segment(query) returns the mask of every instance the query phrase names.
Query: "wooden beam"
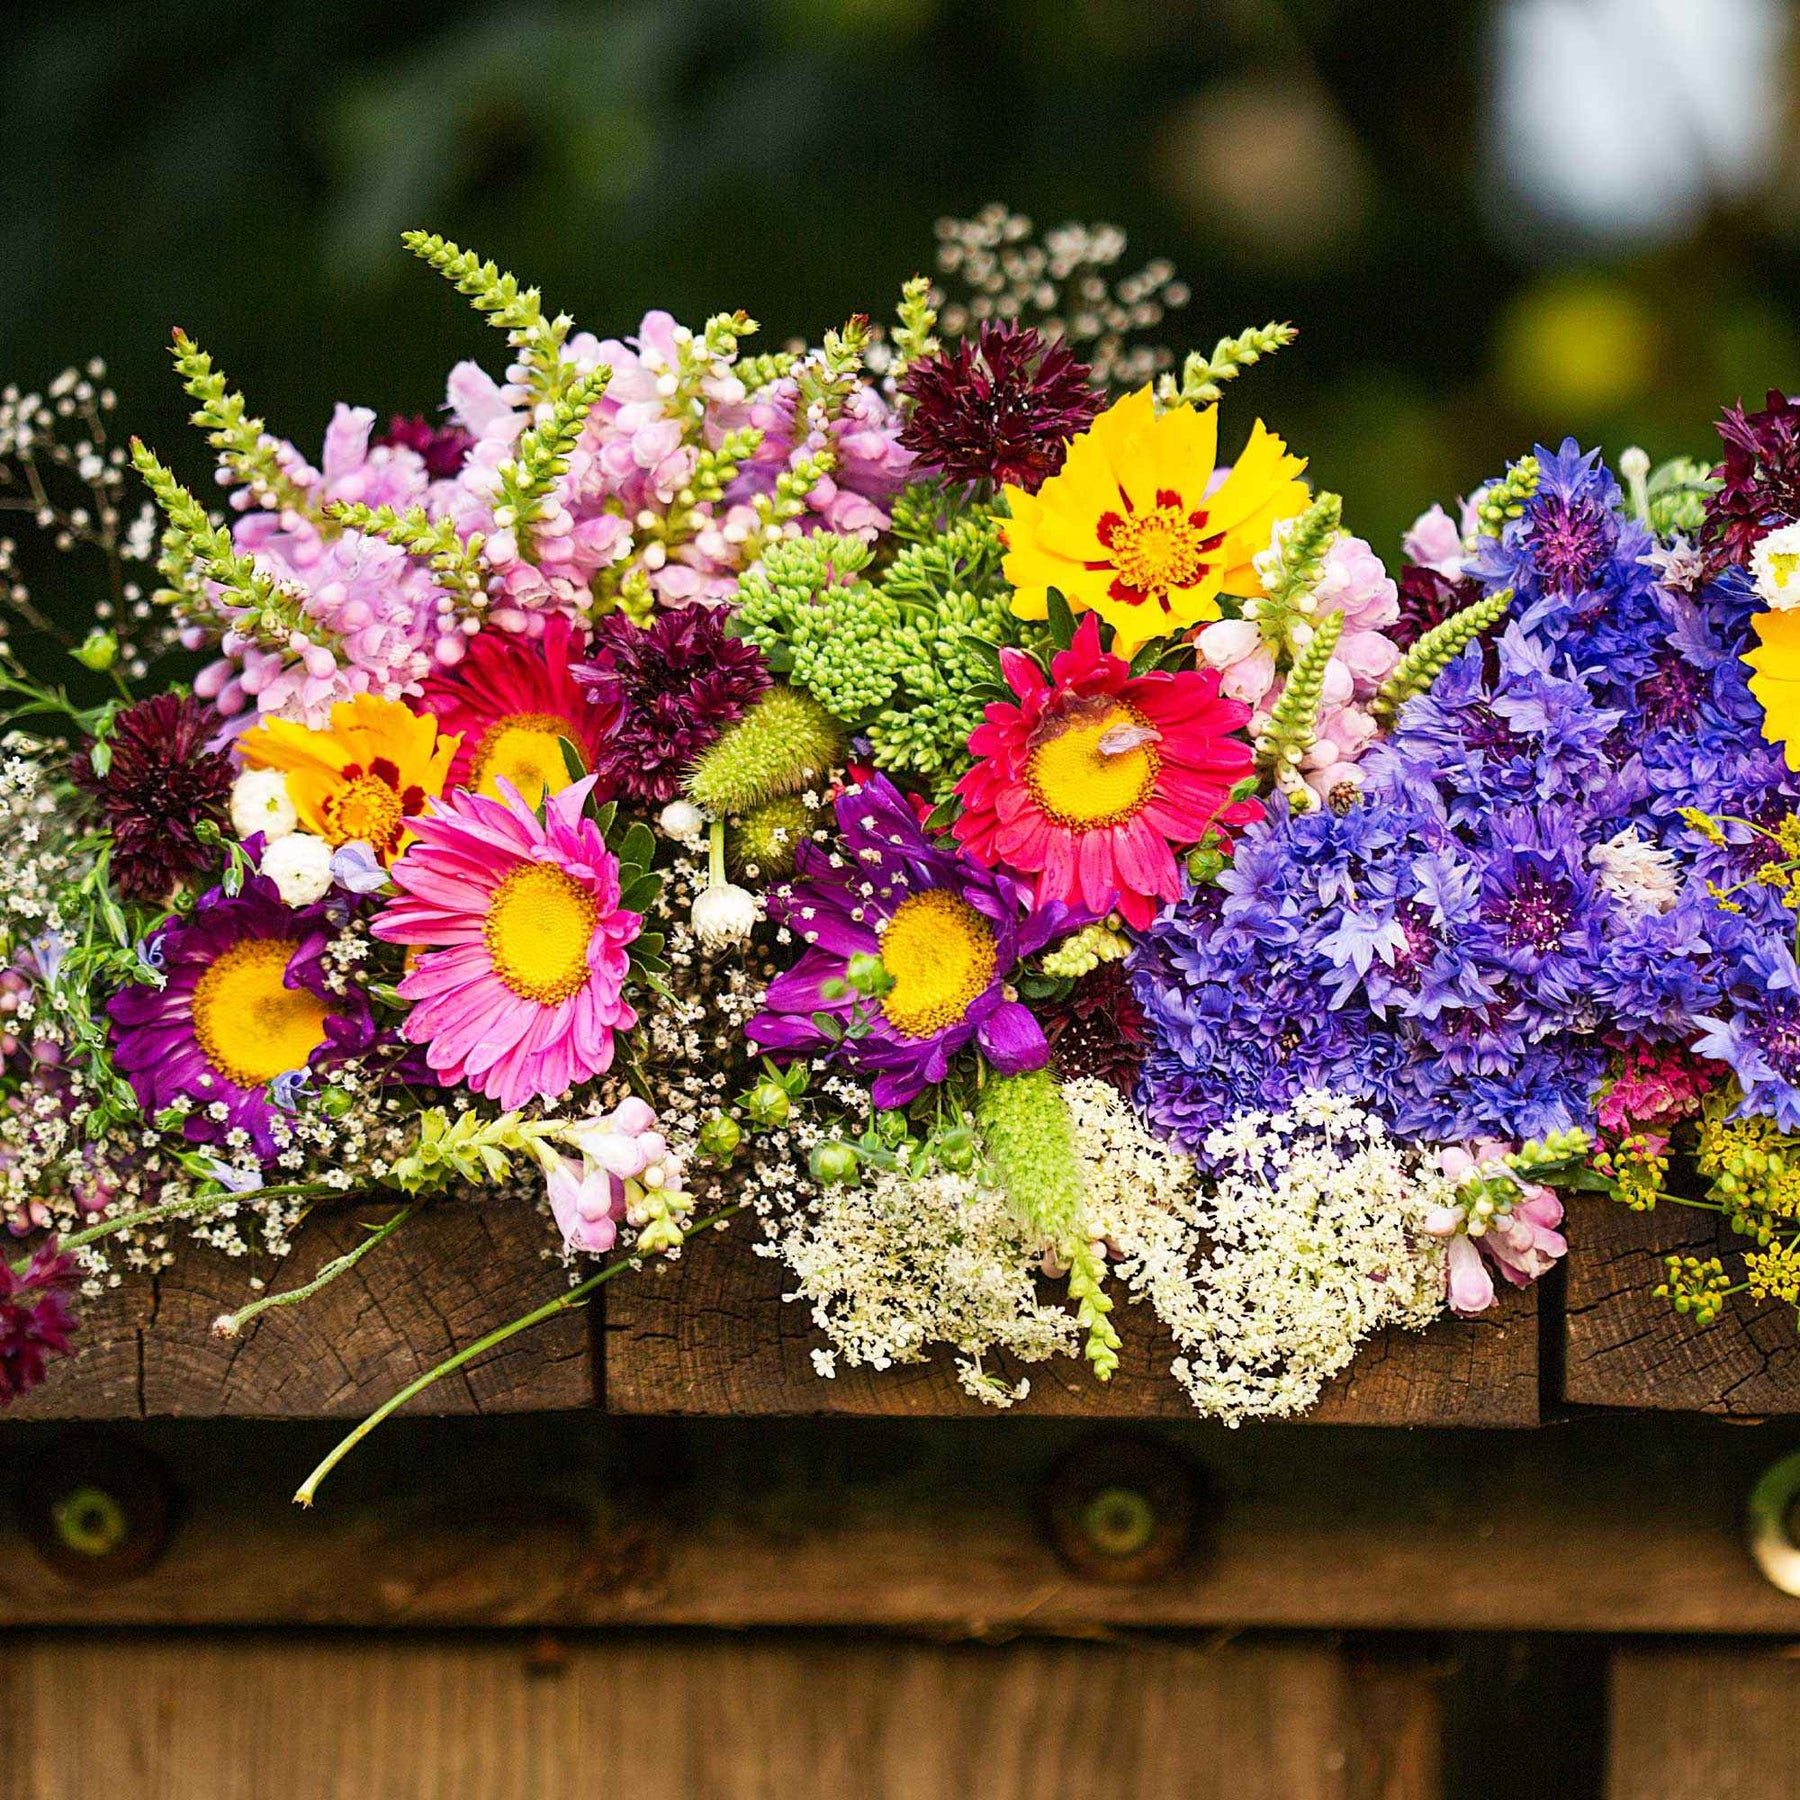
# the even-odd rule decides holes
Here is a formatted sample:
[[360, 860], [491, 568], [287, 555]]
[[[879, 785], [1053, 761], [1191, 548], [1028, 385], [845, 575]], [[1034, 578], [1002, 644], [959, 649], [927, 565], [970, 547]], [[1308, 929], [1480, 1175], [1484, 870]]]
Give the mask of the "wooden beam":
[[1666, 1254], [1720, 1255], [1730, 1271], [1747, 1242], [1724, 1229], [1714, 1214], [1672, 1204], [1642, 1215], [1603, 1198], [1579, 1197], [1571, 1204], [1564, 1321], [1562, 1396], [1569, 1404], [1764, 1417], [1800, 1413], [1800, 1340], [1792, 1308], [1776, 1304], [1757, 1306], [1742, 1294], [1733, 1298], [1716, 1324], [1700, 1328], [1654, 1295]]
[[[20, 1526], [0, 1526], [0, 1625], [151, 1625], [884, 1627], [948, 1637], [1105, 1633], [1134, 1627], [1800, 1634], [1800, 1601], [1769, 1586], [1744, 1550], [1745, 1499], [1761, 1470], [1793, 1447], [1792, 1434], [1704, 1420], [1594, 1418], [1533, 1433], [1403, 1432], [1297, 1426], [1161, 1427], [1147, 1437], [1069, 1421], [623, 1421], [594, 1414], [391, 1423], [369, 1441], [302, 1514], [284, 1499], [336, 1435], [329, 1426], [171, 1421], [123, 1433], [165, 1463], [176, 1494], [173, 1537], [155, 1566], [97, 1586], [49, 1564]], [[1069, 1558], [1049, 1531], [1053, 1498], [1075, 1481], [1097, 1496], [1142, 1490], [1144, 1443], [1182, 1466], [1194, 1490], [1195, 1532], [1172, 1564]], [[88, 1470], [54, 1427], [0, 1426], [0, 1494], [53, 1492], [58, 1469]], [[1109, 1501], [1093, 1515], [1103, 1534], [1131, 1511]]]
[[1633, 1649], [1616, 1651], [1612, 1657], [1607, 1800], [1770, 1800], [1800, 1792], [1800, 1667], [1790, 1654], [1739, 1647], [1727, 1651], [1708, 1649]]
[[[754, 1237], [741, 1226], [692, 1246], [677, 1263], [654, 1266], [612, 1287], [604, 1322], [604, 1397], [607, 1410], [623, 1413], [716, 1416], [823, 1414], [929, 1417], [976, 1416], [988, 1411], [959, 1388], [949, 1355], [880, 1372], [843, 1366], [829, 1382], [816, 1375], [810, 1353], [829, 1344], [801, 1305], [781, 1302], [789, 1282], [782, 1265], [754, 1254]], [[1330, 1386], [1310, 1421], [1345, 1424], [1527, 1426], [1539, 1420], [1537, 1296], [1509, 1291], [1492, 1314], [1477, 1321], [1442, 1320], [1421, 1334], [1394, 1331], [1366, 1346], [1351, 1369]], [[1119, 1372], [1103, 1386], [1079, 1363], [1065, 1360], [1004, 1371], [1029, 1377], [1032, 1393], [1016, 1411], [1032, 1415], [1125, 1419], [1192, 1419], [1192, 1404], [1167, 1371], [1176, 1351], [1145, 1308], [1121, 1307], [1114, 1316], [1125, 1342]]]
[[[350, 1202], [314, 1212], [286, 1262], [230, 1258], [199, 1244], [183, 1244], [175, 1266], [152, 1281], [130, 1278], [85, 1311], [75, 1354], [18, 1405], [11, 1416], [28, 1419], [202, 1416], [341, 1418], [362, 1415], [454, 1350], [564, 1290], [568, 1281], [562, 1265], [544, 1255], [554, 1238], [546, 1221], [518, 1202], [447, 1204], [424, 1210], [348, 1273], [302, 1304], [266, 1312], [232, 1340], [213, 1336], [213, 1321], [255, 1297], [249, 1277], [261, 1274], [277, 1291], [299, 1286], [362, 1239], [364, 1225], [390, 1217], [391, 1205]], [[448, 1413], [564, 1409], [594, 1401], [588, 1318], [576, 1312], [520, 1338], [427, 1391], [420, 1410]]]
[[527, 1800], [552, 1793], [625, 1793], [637, 1800], [748, 1800], [797, 1795], [1015, 1800], [1088, 1793], [1146, 1800], [1438, 1800], [1430, 1677], [1416, 1670], [1389, 1672], [1405, 1728], [1374, 1760], [1363, 1752], [1370, 1723], [1344, 1652], [1320, 1641], [1107, 1646], [1036, 1642], [994, 1647], [806, 1639], [635, 1638], [571, 1642], [541, 1649], [504, 1639], [97, 1639], [91, 1636], [36, 1637], [9, 1646], [0, 1679], [0, 1736], [12, 1749], [0, 1772], [0, 1800], [81, 1800], [127, 1792], [137, 1800], [335, 1800], [348, 1793], [392, 1800]]

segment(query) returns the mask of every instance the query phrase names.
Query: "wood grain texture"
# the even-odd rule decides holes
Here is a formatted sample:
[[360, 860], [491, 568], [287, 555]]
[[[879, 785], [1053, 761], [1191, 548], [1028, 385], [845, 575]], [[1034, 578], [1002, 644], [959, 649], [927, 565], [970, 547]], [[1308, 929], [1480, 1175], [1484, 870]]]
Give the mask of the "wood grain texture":
[[1618, 1650], [1612, 1657], [1610, 1691], [1610, 1747], [1606, 1800], [1778, 1800], [1800, 1793], [1800, 1666], [1791, 1655], [1740, 1647], [1729, 1650]]
[[1201, 1523], [1194, 1551], [1157, 1579], [1130, 1587], [1092, 1578], [1060, 1560], [1044, 1527], [1051, 1473], [1074, 1458], [1100, 1482], [1114, 1478], [1116, 1430], [1067, 1421], [628, 1421], [581, 1415], [395, 1422], [376, 1433], [323, 1491], [317, 1510], [300, 1514], [285, 1498], [335, 1437], [334, 1427], [169, 1421], [125, 1434], [163, 1458], [184, 1501], [164, 1560], [110, 1587], [76, 1586], [44, 1562], [7, 1515], [27, 1469], [58, 1456], [58, 1428], [0, 1426], [0, 1625], [162, 1625], [879, 1627], [975, 1639], [1142, 1628], [1737, 1633], [1800, 1636], [1800, 1602], [1764, 1582], [1744, 1549], [1744, 1500], [1761, 1470], [1794, 1447], [1792, 1433], [1699, 1419], [1591, 1419], [1534, 1433], [1174, 1426], [1154, 1432], [1197, 1470]]
[[1800, 1340], [1792, 1309], [1776, 1303], [1759, 1307], [1745, 1295], [1734, 1296], [1716, 1324], [1700, 1329], [1653, 1295], [1667, 1254], [1720, 1255], [1731, 1272], [1746, 1241], [1727, 1231], [1711, 1213], [1671, 1205], [1643, 1215], [1602, 1199], [1581, 1196], [1571, 1206], [1565, 1299], [1562, 1396], [1569, 1404], [1703, 1412], [1765, 1418], [1800, 1413]]
[[[565, 1289], [562, 1266], [542, 1254], [552, 1234], [529, 1206], [508, 1202], [448, 1203], [424, 1209], [354, 1269], [301, 1305], [267, 1311], [234, 1340], [213, 1336], [213, 1320], [256, 1297], [248, 1281], [261, 1274], [278, 1290], [299, 1286], [362, 1239], [362, 1226], [391, 1216], [387, 1203], [348, 1203], [316, 1211], [298, 1234], [295, 1252], [281, 1264], [230, 1258], [199, 1244], [184, 1244], [175, 1266], [150, 1282], [130, 1279], [85, 1313], [76, 1353], [20, 1404], [14, 1416], [28, 1419], [223, 1416], [308, 1418], [360, 1416], [447, 1355]], [[524, 1335], [426, 1391], [420, 1410], [447, 1413], [566, 1409], [594, 1403], [589, 1318], [579, 1311]]]
[[[787, 1280], [782, 1265], [756, 1255], [751, 1232], [741, 1226], [694, 1245], [677, 1263], [648, 1268], [610, 1291], [604, 1323], [604, 1405], [616, 1413], [735, 1416], [833, 1413], [921, 1417], [977, 1416], [989, 1411], [959, 1388], [949, 1354], [883, 1371], [840, 1366], [834, 1380], [819, 1379], [809, 1353], [828, 1344], [802, 1305], [781, 1302]], [[1539, 1420], [1537, 1296], [1509, 1291], [1493, 1314], [1476, 1321], [1441, 1320], [1422, 1333], [1393, 1332], [1365, 1346], [1352, 1368], [1330, 1385], [1309, 1421], [1340, 1424], [1528, 1426]], [[1032, 1392], [1015, 1411], [1035, 1415], [1148, 1420], [1193, 1418], [1191, 1403], [1167, 1370], [1176, 1352], [1146, 1307], [1122, 1306], [1113, 1315], [1124, 1341], [1119, 1371], [1103, 1386], [1075, 1361], [1005, 1368], [1009, 1377], [1028, 1375]]]
[[111, 1793], [153, 1800], [526, 1800], [562, 1792], [626, 1793], [639, 1800], [931, 1800], [1039, 1800], [1046, 1794], [1091, 1793], [1141, 1800], [1436, 1800], [1415, 1775], [1368, 1786], [1358, 1756], [1358, 1688], [1341, 1653], [1319, 1643], [1093, 1646], [1023, 1643], [1000, 1649], [882, 1642], [639, 1637], [530, 1648], [524, 1643], [397, 1640], [99, 1640], [31, 1638], [9, 1644], [0, 1689], [0, 1729], [13, 1751], [0, 1768], [0, 1800], [88, 1800]]

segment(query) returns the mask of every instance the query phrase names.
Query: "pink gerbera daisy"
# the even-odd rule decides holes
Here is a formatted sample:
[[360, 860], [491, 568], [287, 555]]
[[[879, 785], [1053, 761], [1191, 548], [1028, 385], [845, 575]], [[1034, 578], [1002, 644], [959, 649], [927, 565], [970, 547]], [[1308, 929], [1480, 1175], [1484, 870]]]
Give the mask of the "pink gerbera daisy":
[[541, 818], [507, 785], [497, 800], [459, 790], [412, 824], [417, 838], [390, 870], [401, 896], [387, 905], [372, 927], [377, 937], [426, 949], [398, 990], [413, 1006], [401, 1029], [410, 1041], [425, 1045], [428, 1065], [449, 1083], [462, 1082], [510, 1110], [535, 1097], [552, 1101], [611, 1067], [614, 1033], [634, 1026], [637, 1016], [624, 998], [628, 945], [640, 934], [641, 916], [620, 909], [619, 868], [598, 827], [582, 815], [595, 778], [589, 777], [549, 797]]
[[1220, 697], [1216, 670], [1131, 674], [1128, 663], [1100, 650], [1098, 615], [1085, 614], [1071, 646], [1054, 657], [1047, 677], [1037, 659], [1011, 648], [1000, 651], [1005, 678], [1017, 701], [992, 703], [968, 744], [977, 761], [956, 787], [965, 809], [954, 831], [974, 858], [1035, 878], [1038, 905], [1057, 899], [1100, 915], [1116, 909], [1135, 928], [1147, 927], [1161, 902], [1180, 898], [1181, 876], [1174, 850], [1199, 842], [1210, 826], [1221, 829], [1262, 816], [1256, 801], [1228, 802], [1229, 789], [1252, 771], [1252, 751], [1235, 733], [1249, 718], [1249, 707]]
[[461, 744], [450, 770], [449, 785], [496, 798], [503, 780], [532, 804], [570, 782], [561, 742], [572, 742], [589, 772], [599, 767], [600, 748], [619, 721], [618, 709], [594, 704], [572, 676], [584, 643], [565, 618], [552, 617], [539, 637], [523, 637], [492, 628], [478, 634], [465, 660], [453, 669], [432, 674], [423, 684], [422, 705], [438, 718], [441, 734], [461, 734]]

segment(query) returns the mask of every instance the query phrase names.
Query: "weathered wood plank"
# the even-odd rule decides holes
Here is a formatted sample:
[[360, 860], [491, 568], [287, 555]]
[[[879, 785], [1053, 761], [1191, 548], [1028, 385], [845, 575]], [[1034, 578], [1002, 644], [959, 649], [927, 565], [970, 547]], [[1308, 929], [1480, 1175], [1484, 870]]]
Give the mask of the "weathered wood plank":
[[[836, 1413], [920, 1417], [974, 1416], [988, 1411], [959, 1388], [949, 1355], [880, 1372], [841, 1366], [834, 1380], [819, 1379], [810, 1352], [829, 1343], [800, 1304], [783, 1304], [784, 1269], [755, 1253], [752, 1233], [740, 1226], [692, 1246], [679, 1262], [646, 1269], [611, 1288], [604, 1323], [604, 1403], [609, 1411], [631, 1414], [747, 1415]], [[1310, 1420], [1344, 1424], [1528, 1426], [1539, 1420], [1536, 1297], [1509, 1292], [1492, 1316], [1476, 1321], [1442, 1320], [1421, 1334], [1393, 1332], [1366, 1347], [1353, 1367], [1331, 1385]], [[1124, 1341], [1118, 1373], [1102, 1386], [1076, 1361], [1006, 1370], [1030, 1377], [1031, 1393], [1016, 1411], [1044, 1416], [1132, 1419], [1192, 1419], [1191, 1405], [1168, 1371], [1174, 1348], [1146, 1308], [1121, 1306], [1114, 1316]]]
[[[1051, 1475], [1071, 1459], [1099, 1486], [1128, 1477], [1111, 1447], [1114, 1433], [1067, 1421], [624, 1421], [594, 1415], [392, 1423], [369, 1440], [304, 1515], [284, 1499], [336, 1435], [329, 1427], [176, 1420], [126, 1434], [162, 1455], [184, 1500], [166, 1557], [149, 1571], [104, 1587], [74, 1585], [0, 1517], [0, 1625], [165, 1625], [886, 1627], [961, 1638], [1108, 1631], [1127, 1627], [1800, 1634], [1800, 1602], [1764, 1582], [1744, 1550], [1744, 1500], [1761, 1470], [1791, 1447], [1782, 1435], [1698, 1419], [1590, 1419], [1537, 1433], [1163, 1427], [1154, 1434], [1196, 1466], [1200, 1525], [1194, 1550], [1152, 1581], [1122, 1585], [1063, 1561], [1045, 1529]], [[0, 1493], [13, 1494], [37, 1457], [56, 1457], [57, 1428], [0, 1426]]]
[[1612, 1655], [1607, 1800], [1768, 1800], [1800, 1793], [1800, 1666], [1790, 1655], [1741, 1647], [1728, 1650], [1619, 1650]]
[[10, 1644], [8, 1689], [0, 1691], [16, 1750], [0, 1773], [2, 1800], [78, 1800], [124, 1792], [145, 1800], [331, 1800], [515, 1800], [568, 1791], [623, 1792], [642, 1800], [785, 1800], [804, 1793], [875, 1800], [1038, 1800], [1045, 1794], [1090, 1793], [1145, 1800], [1436, 1800], [1413, 1759], [1370, 1782], [1358, 1752], [1358, 1690], [1341, 1652], [1319, 1642], [1102, 1646], [1026, 1642], [1001, 1648], [897, 1643], [653, 1637], [570, 1643], [534, 1657], [522, 1643], [412, 1640], [125, 1640], [60, 1636]]
[[[298, 1235], [295, 1251], [284, 1263], [231, 1259], [200, 1244], [184, 1245], [175, 1266], [151, 1282], [131, 1279], [86, 1311], [75, 1355], [20, 1404], [14, 1416], [34, 1419], [178, 1416], [345, 1417], [363, 1414], [444, 1356], [564, 1290], [562, 1265], [542, 1256], [552, 1233], [531, 1207], [509, 1202], [444, 1204], [425, 1209], [355, 1268], [301, 1305], [267, 1311], [234, 1340], [213, 1336], [213, 1321], [254, 1297], [248, 1279], [261, 1274], [279, 1290], [301, 1285], [393, 1210], [381, 1201], [318, 1209]], [[525, 1335], [426, 1391], [420, 1409], [444, 1413], [566, 1409], [594, 1403], [589, 1320], [578, 1312]]]
[[1572, 1204], [1564, 1320], [1563, 1397], [1570, 1404], [1702, 1412], [1758, 1417], [1800, 1413], [1800, 1338], [1791, 1308], [1775, 1304], [1759, 1307], [1740, 1294], [1715, 1324], [1700, 1329], [1654, 1296], [1666, 1254], [1720, 1255], [1730, 1270], [1745, 1241], [1725, 1230], [1713, 1214], [1669, 1205], [1639, 1215], [1613, 1202], [1583, 1197]]

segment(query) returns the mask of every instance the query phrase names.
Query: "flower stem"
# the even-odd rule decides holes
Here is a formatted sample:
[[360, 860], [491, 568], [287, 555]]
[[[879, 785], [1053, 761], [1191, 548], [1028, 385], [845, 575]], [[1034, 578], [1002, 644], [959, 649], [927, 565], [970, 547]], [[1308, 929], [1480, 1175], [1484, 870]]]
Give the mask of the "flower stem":
[[203, 1216], [233, 1203], [244, 1203], [277, 1198], [344, 1198], [344, 1190], [325, 1183], [294, 1183], [239, 1192], [232, 1190], [183, 1197], [109, 1218], [59, 1239], [61, 1248], [71, 1251], [133, 1227], [193, 1216]]
[[[293, 1497], [301, 1507], [311, 1507], [322, 1482], [347, 1455], [380, 1424], [432, 1384], [509, 1339], [584, 1303], [589, 1295], [640, 1259], [629, 1255], [609, 1265], [555, 1299], [498, 1328], [433, 1367], [384, 1403], [348, 1433], [312, 1472]], [[741, 1202], [719, 1210], [683, 1228], [681, 1236], [683, 1242], [745, 1210], [745, 1203]]]
[[234, 1337], [248, 1321], [273, 1308], [295, 1305], [313, 1296], [350, 1269], [407, 1221], [417, 1209], [417, 1202], [404, 1206], [381, 1226], [371, 1228], [362, 1242], [324, 1267], [315, 1278], [297, 1288], [261, 1298], [232, 1314], [224, 1315], [213, 1327], [215, 1335]]

